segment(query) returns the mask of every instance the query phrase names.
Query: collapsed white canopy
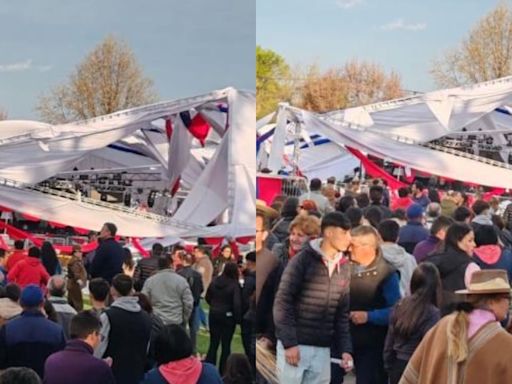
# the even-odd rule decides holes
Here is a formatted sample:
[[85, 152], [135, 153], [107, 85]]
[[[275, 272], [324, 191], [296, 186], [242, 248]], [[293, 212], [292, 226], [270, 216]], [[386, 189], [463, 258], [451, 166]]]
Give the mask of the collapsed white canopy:
[[499, 167], [479, 161], [451, 154], [430, 149], [417, 144], [396, 141], [385, 135], [347, 127], [343, 125], [330, 123], [309, 112], [295, 109], [290, 111], [304, 126], [313, 131], [318, 132], [332, 141], [341, 145], [347, 145], [378, 157], [386, 159], [424, 172], [468, 182], [490, 186], [508, 188], [512, 188], [512, 169]]
[[[257, 156], [257, 160], [259, 169], [268, 168], [274, 171], [278, 171], [284, 165], [283, 158], [286, 157], [290, 166], [296, 159], [298, 162], [298, 167], [301, 173], [310, 179], [315, 178], [326, 179], [332, 176], [342, 179], [345, 175], [352, 174], [354, 169], [360, 165], [360, 161], [344, 148], [334, 143], [330, 142], [315, 132], [308, 131], [306, 126], [299, 133], [300, 138], [299, 147], [300, 145], [299, 155], [295, 159], [295, 141], [290, 139], [295, 135], [295, 124], [287, 124], [286, 130], [282, 130], [276, 129], [276, 124], [263, 124], [264, 120], [272, 117], [273, 113], [265, 118], [257, 122], [259, 137], [267, 137], [267, 139], [261, 142], [259, 151]], [[276, 155], [270, 158], [273, 148]], [[280, 116], [287, 116], [285, 113]], [[277, 135], [272, 133], [277, 131]], [[278, 149], [281, 144], [282, 148]]]
[[[185, 223], [196, 232], [186, 236], [194, 236], [198, 231], [205, 235], [240, 237], [254, 235], [255, 211], [255, 177], [256, 173], [254, 141], [255, 117], [255, 94], [228, 88], [201, 96], [131, 109], [85, 121], [54, 126], [31, 122], [0, 122], [0, 177], [29, 184], [40, 182], [68, 168], [89, 152], [97, 150], [131, 135], [141, 128], [149, 128], [154, 120], [170, 117], [184, 111], [205, 109], [204, 116], [222, 138], [217, 152], [193, 187], [189, 195], [172, 220], [166, 224], [151, 224], [131, 218], [125, 220], [120, 216], [119, 231], [121, 235], [142, 236], [183, 236], [183, 230], [177, 228]], [[51, 197], [32, 191], [21, 191], [3, 186], [0, 195], [0, 204], [16, 210], [21, 210], [47, 220], [93, 229], [99, 228], [109, 215], [117, 215], [107, 209], [101, 214], [80, 207], [80, 203], [56, 197]], [[205, 226], [226, 211], [229, 219], [226, 224], [213, 227]], [[217, 103], [227, 103], [228, 114], [215, 111]], [[168, 169], [172, 169], [178, 152], [169, 157]], [[174, 130], [187, 128], [174, 126]]]
[[331, 112], [324, 115], [328, 121], [341, 122], [383, 134], [395, 135], [419, 142], [427, 142], [451, 134], [461, 132], [463, 127], [470, 131], [476, 131], [481, 127], [484, 131], [495, 130], [502, 122], [503, 115], [495, 112], [496, 108], [510, 104], [512, 100], [512, 76], [468, 86], [435, 91], [415, 96]]
[[[508, 188], [512, 187], [512, 168], [506, 164], [492, 163], [474, 156], [471, 158], [458, 156], [456, 152], [448, 153], [427, 148], [421, 144], [449, 135], [458, 135], [465, 130], [469, 132], [489, 132], [494, 139], [494, 143], [500, 145], [507, 144], [502, 133], [512, 133], [512, 118], [506, 105], [512, 103], [512, 77], [505, 78], [469, 86], [432, 92], [417, 96], [317, 115], [281, 104], [269, 160], [275, 160], [270, 169], [279, 169], [282, 163], [282, 156], [285, 150], [287, 120], [297, 122], [303, 130], [310, 134], [319, 133], [341, 146], [348, 145], [373, 155], [428, 173], [483, 185]], [[502, 150], [502, 156], [509, 153]]]

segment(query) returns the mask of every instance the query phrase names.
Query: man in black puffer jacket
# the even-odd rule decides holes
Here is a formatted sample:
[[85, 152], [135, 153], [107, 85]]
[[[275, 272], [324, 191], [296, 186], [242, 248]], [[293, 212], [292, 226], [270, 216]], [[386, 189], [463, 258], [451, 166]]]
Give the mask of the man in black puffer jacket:
[[347, 371], [351, 369], [353, 363], [351, 354], [352, 348], [349, 330], [349, 296], [350, 272], [348, 260], [344, 254], [350, 243], [350, 221], [341, 212], [333, 212], [324, 216], [321, 226], [322, 238], [310, 241], [287, 265], [281, 280], [274, 304], [273, 313], [278, 342], [277, 351], [277, 363], [280, 382], [289, 384], [330, 383], [330, 350], [333, 344], [340, 353], [343, 366]]

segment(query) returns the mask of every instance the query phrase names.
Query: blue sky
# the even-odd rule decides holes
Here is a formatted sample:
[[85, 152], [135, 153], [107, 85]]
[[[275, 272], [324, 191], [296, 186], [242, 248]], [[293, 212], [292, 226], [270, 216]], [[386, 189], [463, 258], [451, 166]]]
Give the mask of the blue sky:
[[292, 67], [297, 66], [304, 68], [314, 63], [323, 68], [338, 66], [353, 58], [368, 60], [382, 65], [387, 71], [394, 70], [401, 75], [403, 89], [418, 91], [429, 91], [437, 88], [429, 72], [433, 60], [447, 50], [457, 45], [484, 15], [492, 10], [498, 4], [498, 0], [322, 0], [257, 0], [257, 43], [265, 48], [274, 50], [283, 56]]
[[249, 0], [83, 0], [24, 0], [14, 1], [2, 0], [0, 6], [0, 107], [7, 110], [10, 119], [39, 119], [34, 108], [40, 95], [66, 80], [77, 64], [99, 43], [109, 34], [125, 40], [133, 50], [146, 75], [154, 81], [155, 88], [161, 100], [165, 100], [192, 96], [228, 86], [255, 90], [255, 0]]

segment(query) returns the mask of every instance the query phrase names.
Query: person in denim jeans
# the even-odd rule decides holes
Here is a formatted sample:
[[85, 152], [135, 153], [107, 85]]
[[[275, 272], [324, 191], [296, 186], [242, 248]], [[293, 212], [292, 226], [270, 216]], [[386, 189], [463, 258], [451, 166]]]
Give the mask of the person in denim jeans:
[[322, 238], [309, 241], [299, 253], [289, 261], [283, 274], [274, 304], [273, 313], [277, 341], [277, 363], [279, 382], [289, 384], [329, 384], [331, 374], [330, 369], [331, 347], [338, 351], [342, 367], [347, 371], [351, 370], [353, 364], [352, 355], [352, 345], [349, 330], [349, 299], [350, 267], [345, 253], [350, 243], [350, 220], [341, 212], [332, 212], [324, 216], [321, 225]]

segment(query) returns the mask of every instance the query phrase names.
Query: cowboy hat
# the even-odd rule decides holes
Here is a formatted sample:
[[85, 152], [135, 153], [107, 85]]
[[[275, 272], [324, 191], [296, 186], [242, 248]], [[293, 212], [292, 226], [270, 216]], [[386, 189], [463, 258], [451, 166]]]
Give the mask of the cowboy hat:
[[470, 295], [483, 294], [506, 293], [510, 293], [511, 289], [506, 270], [497, 269], [493, 270], [489, 269], [490, 270], [483, 270], [475, 271], [471, 276], [470, 285], [469, 283], [468, 289], [454, 291], [457, 294], [463, 294]]
[[257, 199], [256, 202], [256, 208], [258, 213], [262, 213], [265, 216], [271, 219], [273, 219], [279, 216], [279, 215], [278, 211], [268, 206], [267, 205], [265, 201]]

